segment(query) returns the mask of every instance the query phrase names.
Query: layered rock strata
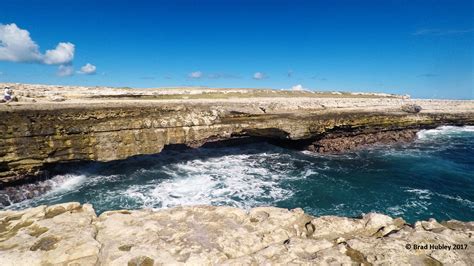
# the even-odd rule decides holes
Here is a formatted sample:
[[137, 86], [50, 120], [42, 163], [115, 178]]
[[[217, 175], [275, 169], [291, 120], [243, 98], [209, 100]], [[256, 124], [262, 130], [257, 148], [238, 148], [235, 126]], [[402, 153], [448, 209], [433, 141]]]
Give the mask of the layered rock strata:
[[313, 217], [306, 214], [300, 209], [289, 210], [270, 207], [259, 207], [247, 211], [230, 207], [194, 206], [173, 208], [158, 211], [146, 210], [124, 210], [104, 212], [97, 218], [90, 204], [67, 203], [53, 206], [42, 206], [20, 211], [0, 211], [0, 265], [179, 265], [183, 264], [200, 265], [224, 264], [229, 265], [295, 264], [302, 265], [340, 264], [349, 265], [442, 265], [473, 265], [474, 223], [456, 221], [438, 222], [434, 219], [408, 224], [401, 218], [394, 219], [381, 214], [371, 213], [359, 218], [351, 218], [332, 216]]
[[[264, 138], [284, 145], [324, 152], [337, 152], [379, 142], [388, 143], [398, 140], [408, 140], [416, 130], [444, 125], [474, 125], [474, 101], [422, 100], [411, 100], [403, 97], [372, 95], [326, 95], [320, 98], [317, 94], [307, 92], [303, 95], [268, 90], [265, 95], [273, 93], [279, 97], [253, 96], [256, 90], [247, 93], [245, 98], [233, 97], [224, 98], [229, 92], [219, 94], [215, 89], [212, 95], [218, 94], [215, 99], [205, 93], [202, 99], [154, 99], [130, 100], [131, 95], [141, 95], [142, 90], [126, 90], [126, 99], [114, 99], [90, 98], [85, 88], [74, 95], [74, 91], [54, 90], [54, 95], [67, 95], [66, 100], [58, 103], [44, 102], [33, 103], [22, 101], [8, 105], [0, 105], [0, 184], [7, 185], [39, 174], [45, 166], [56, 163], [87, 160], [102, 161], [118, 160], [137, 155], [159, 153], [166, 145], [179, 144], [195, 147], [211, 142], [251, 136]], [[408, 104], [416, 104], [423, 109], [418, 113], [407, 113], [401, 109]], [[109, 94], [115, 91], [108, 89]]]

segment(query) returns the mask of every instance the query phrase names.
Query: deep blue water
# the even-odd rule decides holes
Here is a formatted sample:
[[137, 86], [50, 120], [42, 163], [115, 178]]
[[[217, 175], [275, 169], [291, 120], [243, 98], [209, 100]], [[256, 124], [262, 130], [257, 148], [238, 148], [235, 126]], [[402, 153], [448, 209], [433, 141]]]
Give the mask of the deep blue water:
[[66, 174], [58, 175], [48, 181], [55, 187], [52, 191], [40, 197], [12, 205], [7, 208], [18, 208], [71, 201], [93, 204], [97, 212], [115, 209], [159, 208], [193, 204], [229, 205], [245, 208], [267, 205], [289, 208], [299, 207], [314, 215], [333, 215], [356, 216], [373, 211], [394, 216], [401, 216], [410, 222], [433, 217], [439, 220], [455, 219], [474, 222], [474, 127], [442, 127], [437, 129], [419, 132], [416, 142], [402, 145], [377, 147], [339, 155], [321, 155], [286, 149], [263, 143], [242, 145], [238, 147], [204, 148], [182, 151], [169, 150], [157, 155], [145, 156], [109, 163], [88, 163], [65, 168]]

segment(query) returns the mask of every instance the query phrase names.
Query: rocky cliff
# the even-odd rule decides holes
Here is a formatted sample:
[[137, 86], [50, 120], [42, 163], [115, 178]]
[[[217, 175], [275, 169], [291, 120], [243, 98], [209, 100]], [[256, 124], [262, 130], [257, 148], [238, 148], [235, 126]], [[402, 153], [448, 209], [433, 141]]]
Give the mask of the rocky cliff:
[[289, 210], [270, 207], [260, 207], [246, 211], [232, 207], [190, 206], [157, 211], [147, 210], [124, 210], [104, 212], [97, 218], [91, 205], [75, 203], [67, 203], [53, 206], [42, 206], [20, 211], [0, 211], [0, 265], [175, 265], [185, 264], [198, 265], [268, 265], [272, 264], [325, 265], [329, 264], [358, 265], [474, 265], [473, 238], [474, 222], [449, 221], [440, 223], [433, 219], [409, 224], [399, 217], [395, 219], [381, 214], [371, 213], [359, 218], [349, 218], [333, 216], [311, 217], [299, 209]]
[[[86, 160], [108, 161], [122, 159], [136, 155], [159, 153], [166, 145], [179, 144], [196, 147], [208, 142], [253, 136], [270, 140], [282, 145], [322, 152], [336, 152], [378, 142], [386, 143], [413, 138], [416, 130], [444, 125], [457, 125], [474, 124], [474, 101], [413, 100], [395, 96], [336, 94], [298, 93], [294, 95], [289, 92], [281, 93], [268, 91], [263, 95], [249, 93], [238, 95], [234, 92], [204, 92], [184, 95], [201, 95], [200, 99], [181, 99], [163, 98], [159, 95], [151, 95], [146, 99], [129, 99], [143, 92], [136, 90], [125, 90], [128, 94], [112, 98], [109, 94], [92, 96], [81, 90], [75, 94], [66, 88], [53, 91], [54, 95], [63, 97], [62, 101], [56, 103], [38, 96], [38, 102], [24, 101], [0, 106], [0, 183], [7, 184], [36, 175], [47, 165], [62, 162]], [[418, 104], [423, 110], [418, 113], [405, 112], [402, 107], [407, 104]]]

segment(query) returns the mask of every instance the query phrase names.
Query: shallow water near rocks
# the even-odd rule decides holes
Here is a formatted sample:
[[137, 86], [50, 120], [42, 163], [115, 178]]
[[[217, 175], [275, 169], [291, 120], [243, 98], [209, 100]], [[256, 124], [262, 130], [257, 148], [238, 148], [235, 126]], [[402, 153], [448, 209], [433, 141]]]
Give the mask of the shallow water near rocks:
[[87, 163], [59, 166], [60, 173], [48, 181], [53, 190], [41, 196], [10, 205], [5, 209], [20, 209], [39, 205], [76, 201], [93, 204], [98, 213], [116, 209], [165, 208], [183, 205], [210, 204], [249, 208], [259, 206], [274, 206], [288, 208], [300, 207], [312, 215], [329, 215], [356, 216], [373, 211], [394, 216], [401, 216], [410, 222], [433, 217], [439, 220], [456, 219], [466, 221], [474, 221], [474, 127], [443, 127], [419, 132], [417, 140], [409, 144], [377, 147], [338, 155], [322, 155], [286, 149], [265, 143], [253, 143], [234, 147], [189, 149], [185, 150], [167, 150], [157, 155], [143, 156], [107, 163]]

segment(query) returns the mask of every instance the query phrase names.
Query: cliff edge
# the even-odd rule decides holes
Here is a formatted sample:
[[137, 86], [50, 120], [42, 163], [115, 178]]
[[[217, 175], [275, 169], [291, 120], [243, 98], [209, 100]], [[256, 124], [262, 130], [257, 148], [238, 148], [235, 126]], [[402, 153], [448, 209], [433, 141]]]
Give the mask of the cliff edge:
[[[318, 152], [338, 152], [376, 143], [388, 143], [413, 139], [417, 130], [444, 125], [474, 125], [474, 101], [436, 100], [415, 100], [402, 96], [382, 94], [320, 93], [316, 92], [237, 89], [126, 89], [46, 86], [36, 85], [16, 84], [15, 91], [19, 101], [0, 105], [0, 184], [7, 185], [36, 176], [49, 164], [86, 160], [105, 161], [118, 160], [137, 155], [158, 153], [167, 145], [180, 144], [192, 147], [198, 147], [206, 143], [232, 139], [259, 138], [290, 147]], [[415, 106], [414, 112], [405, 106]]]

